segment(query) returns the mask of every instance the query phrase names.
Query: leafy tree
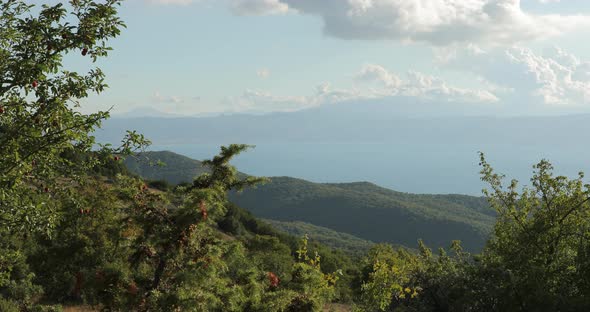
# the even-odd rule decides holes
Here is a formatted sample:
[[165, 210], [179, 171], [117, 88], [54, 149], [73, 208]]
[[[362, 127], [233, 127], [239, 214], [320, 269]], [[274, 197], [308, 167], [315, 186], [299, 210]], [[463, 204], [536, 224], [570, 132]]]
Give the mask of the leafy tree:
[[404, 301], [414, 298], [417, 294], [418, 288], [411, 285], [413, 273], [420, 264], [417, 257], [403, 249], [394, 249], [391, 245], [383, 244], [378, 244], [371, 249], [366, 257], [363, 261], [361, 295], [359, 305], [357, 308], [360, 311], [392, 311]]
[[317, 252], [312, 256], [308, 251], [308, 239], [306, 235], [302, 240], [300, 247], [297, 251], [298, 262], [294, 265], [293, 269], [291, 285], [299, 294], [291, 303], [287, 311], [318, 311], [322, 310], [325, 304], [335, 297], [335, 291], [334, 287], [339, 277], [340, 272], [335, 272], [328, 274], [324, 274], [321, 270], [321, 257]]
[[[137, 177], [119, 175], [111, 185], [99, 177], [86, 179], [85, 189], [79, 190], [82, 203], [64, 202], [61, 209], [64, 215], [53, 237], [37, 237], [31, 249], [29, 260], [40, 284], [47, 287], [44, 299], [54, 302], [74, 302], [85, 303], [116, 311], [136, 310], [145, 311], [316, 311], [333, 298], [336, 275], [322, 273], [318, 256], [312, 258], [307, 255], [307, 241], [303, 241], [298, 259], [293, 258], [290, 248], [276, 237], [250, 234], [243, 236], [238, 240], [220, 231], [217, 225], [230, 206], [227, 196], [230, 187], [244, 187], [262, 180], [252, 177], [241, 179], [236, 176], [237, 171], [228, 162], [247, 145], [230, 145], [209, 163], [213, 174], [198, 177], [192, 185], [177, 188], [175, 192], [164, 192], [149, 188]], [[79, 205], [87, 208], [77, 211]]]
[[[582, 172], [576, 179], [552, 175], [553, 167], [546, 159], [535, 165], [530, 185], [519, 190], [517, 181], [513, 179], [506, 188], [503, 184], [503, 175], [496, 173], [481, 154], [481, 179], [491, 187], [484, 192], [498, 216], [492, 235], [482, 253], [474, 256], [464, 252], [457, 241], [451, 245], [452, 256], [441, 249], [435, 257], [430, 250], [421, 244], [419, 257], [394, 251], [391, 247], [380, 246], [370, 252], [364, 266], [361, 307], [365, 311], [582, 311], [590, 309], [589, 267], [588, 252], [590, 248], [590, 185], [584, 184]], [[404, 291], [406, 286], [414, 299], [408, 300]]]
[[108, 40], [117, 36], [124, 25], [117, 15], [118, 0], [108, 0], [100, 3], [88, 0], [73, 0], [68, 4], [44, 5], [38, 8], [21, 0], [9, 0], [0, 2], [0, 147], [0, 253], [8, 260], [0, 262], [0, 293], [10, 298], [18, 299], [22, 308], [30, 298], [39, 296], [41, 289], [33, 285], [34, 274], [25, 271], [23, 245], [33, 233], [52, 234], [52, 229], [60, 222], [62, 202], [75, 198], [79, 193], [75, 190], [84, 182], [80, 180], [86, 171], [116, 154], [126, 154], [148, 142], [140, 135], [130, 131], [120, 147], [104, 146], [99, 152], [89, 153], [95, 143], [90, 133], [108, 116], [108, 112], [86, 114], [80, 113], [80, 101], [91, 93], [99, 93], [107, 87], [101, 69], [95, 68], [84, 74], [64, 68], [63, 56], [79, 53], [93, 62], [106, 55], [110, 49], [107, 45]]
[[490, 190], [485, 191], [490, 203], [498, 213], [498, 217], [493, 234], [482, 256], [484, 270], [490, 273], [488, 283], [495, 286], [494, 293], [497, 297], [496, 310], [545, 311], [587, 310], [590, 306], [589, 270], [590, 262], [588, 255], [590, 248], [590, 185], [583, 183], [584, 174], [580, 173], [576, 179], [552, 175], [553, 167], [548, 161], [543, 160], [533, 167], [535, 171], [531, 179], [531, 185], [518, 192], [518, 181], [514, 180], [505, 188], [502, 182], [504, 176], [494, 172], [481, 153], [482, 179], [490, 185]]
[[[235, 168], [228, 163], [236, 155], [246, 149], [247, 145], [232, 145], [222, 148], [221, 154], [203, 163], [209, 167], [209, 172], [197, 177], [191, 186], [177, 188], [179, 202], [172, 208], [160, 197], [142, 187], [127, 188], [124, 195], [135, 202], [128, 224], [138, 232], [131, 239], [133, 250], [131, 272], [138, 285], [147, 285], [138, 289], [138, 294], [142, 294], [138, 309], [164, 311], [179, 309], [185, 311], [205, 311], [209, 310], [240, 311], [247, 309], [254, 311], [280, 311], [292, 309], [296, 311], [317, 311], [332, 297], [335, 276], [322, 273], [319, 264], [319, 259], [312, 261], [307, 258], [304, 240], [299, 263], [278, 255], [288, 255], [288, 250], [275, 239], [258, 237], [249, 243], [251, 255], [246, 251], [243, 244], [220, 235], [216, 227], [218, 220], [224, 217], [230, 204], [226, 194], [232, 189], [240, 190], [264, 180], [253, 177], [240, 178]], [[271, 245], [278, 256], [273, 257], [267, 253], [264, 257], [255, 252], [257, 244]], [[133, 185], [127, 181], [121, 185]]]
[[[120, 147], [96, 144], [91, 133], [109, 113], [82, 114], [79, 102], [92, 92], [99, 93], [107, 87], [103, 74], [97, 67], [83, 74], [64, 68], [63, 57], [77, 53], [94, 61], [107, 55], [109, 39], [117, 36], [124, 25], [116, 13], [121, 0], [73, 0], [68, 4], [43, 5], [39, 8], [20, 0], [10, 0], [0, 3], [0, 186], [0, 307], [4, 310], [56, 310], [59, 306], [47, 307], [37, 304], [41, 299], [48, 302], [82, 302], [113, 311], [289, 311], [318, 311], [333, 297], [336, 276], [321, 272], [319, 258], [309, 259], [306, 252], [300, 252], [298, 262], [289, 257], [289, 248], [275, 239], [258, 237], [261, 244], [270, 243], [281, 256], [267, 259], [262, 254], [248, 251], [243, 243], [220, 231], [217, 226], [228, 213], [228, 190], [241, 190], [264, 180], [252, 177], [240, 177], [229, 161], [249, 146], [235, 145], [223, 147], [219, 155], [203, 163], [210, 169], [191, 184], [171, 191], [161, 185], [162, 190], [151, 189], [139, 178], [127, 175], [119, 162], [121, 158], [150, 143], [136, 132], [128, 132]], [[255, 227], [258, 232], [271, 232], [261, 224], [255, 223], [237, 228]], [[105, 179], [99, 175], [107, 175], [115, 179]]]
[[[95, 164], [98, 157], [89, 158], [82, 162], [77, 162], [65, 155], [86, 154], [95, 143], [90, 133], [108, 116], [108, 112], [86, 114], [80, 113], [80, 101], [92, 92], [101, 93], [106, 87], [104, 73], [98, 68], [90, 69], [86, 75], [65, 68], [63, 62], [64, 55], [79, 53], [93, 61], [105, 56], [110, 49], [106, 44], [109, 39], [117, 36], [124, 25], [117, 15], [118, 0], [110, 0], [100, 3], [88, 0], [72, 0], [69, 6], [61, 3], [52, 6], [44, 5], [38, 10], [21, 0], [8, 0], [0, 3], [0, 147], [0, 223], [5, 229], [21, 229], [24, 225], [30, 229], [49, 229], [55, 219], [51, 212], [53, 207], [49, 195], [55, 195], [68, 187], [68, 183], [56, 181], [65, 177], [74, 178], [78, 169], [87, 169]], [[139, 143], [145, 143], [142, 137], [134, 133], [130, 133], [119, 149], [107, 149], [101, 154], [127, 153]], [[36, 193], [48, 193], [43, 197]]]

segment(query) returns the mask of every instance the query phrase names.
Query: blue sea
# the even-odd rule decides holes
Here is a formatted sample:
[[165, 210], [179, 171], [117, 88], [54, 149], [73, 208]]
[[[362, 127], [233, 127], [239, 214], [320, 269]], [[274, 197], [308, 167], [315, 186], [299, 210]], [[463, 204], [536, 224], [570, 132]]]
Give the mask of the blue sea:
[[[368, 181], [384, 187], [404, 192], [445, 194], [450, 193], [481, 195], [481, 189], [486, 186], [479, 180], [478, 151], [484, 151], [488, 160], [498, 172], [507, 174], [507, 178], [516, 178], [524, 184], [529, 184], [533, 165], [543, 158], [550, 160], [556, 168], [556, 173], [575, 177], [579, 171], [590, 172], [590, 149], [584, 144], [555, 147], [544, 145], [494, 145], [480, 146], [472, 144], [446, 144], [371, 143], [280, 143], [273, 142], [255, 144], [254, 148], [236, 158], [233, 163], [240, 171], [257, 176], [289, 176], [317, 182], [341, 182]], [[150, 150], [169, 150], [199, 160], [213, 157], [219, 150], [220, 144], [176, 144], [151, 146]]]

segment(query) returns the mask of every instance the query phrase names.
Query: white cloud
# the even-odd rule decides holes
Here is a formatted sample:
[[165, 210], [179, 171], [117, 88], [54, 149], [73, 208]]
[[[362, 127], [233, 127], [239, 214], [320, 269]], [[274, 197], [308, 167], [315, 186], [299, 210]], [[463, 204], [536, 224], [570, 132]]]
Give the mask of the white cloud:
[[[389, 98], [397, 96], [412, 97], [434, 103], [454, 102], [468, 104], [497, 102], [497, 97], [488, 90], [469, 89], [452, 86], [439, 78], [417, 72], [408, 72], [406, 79], [401, 79], [394, 73], [376, 64], [366, 64], [355, 76], [355, 81], [368, 88], [353, 87], [349, 89], [339, 88], [333, 88], [327, 83], [323, 83], [317, 86], [314, 92], [309, 95], [276, 95], [269, 92], [254, 90], [247, 90], [239, 96], [226, 97], [221, 104], [227, 111], [255, 113], [296, 111], [313, 107], [338, 103], [347, 101]], [[391, 101], [391, 105], [396, 105], [395, 99]]]
[[316, 92], [314, 96], [316, 105], [326, 104], [330, 104], [357, 99], [367, 98], [370, 96], [363, 94], [358, 90], [354, 89], [333, 89], [329, 83], [323, 83], [316, 87]]
[[167, 96], [161, 95], [159, 91], [157, 91], [153, 94], [152, 99], [152, 101], [158, 103], [180, 103], [185, 102], [185, 99], [179, 96], [174, 95], [170, 96]]
[[494, 50], [476, 55], [468, 51], [462, 51], [455, 54], [454, 58], [447, 62], [447, 66], [469, 71], [498, 86], [511, 88], [514, 92], [502, 97], [504, 101], [533, 105], [538, 104], [580, 106], [590, 104], [590, 62], [580, 60], [579, 58], [558, 48], [554, 48], [551, 52], [544, 55], [540, 55], [527, 48], [519, 47], [513, 47], [508, 49]]
[[361, 70], [354, 78], [358, 81], [378, 81], [386, 87], [391, 87], [396, 88], [401, 85], [401, 80], [394, 74], [388, 71], [384, 68], [378, 65], [370, 64], [366, 64]]
[[224, 106], [229, 107], [230, 111], [237, 112], [248, 112], [252, 113], [286, 111], [295, 111], [313, 106], [314, 104], [307, 96], [286, 96], [274, 95], [268, 92], [251, 90], [246, 90], [242, 95], [227, 97], [223, 102]]
[[236, 14], [257, 15], [284, 13], [290, 9], [305, 14], [319, 16], [324, 22], [324, 32], [328, 35], [344, 39], [360, 39], [365, 40], [388, 39], [410, 42], [425, 42], [439, 46], [451, 45], [457, 43], [477, 43], [491, 45], [505, 45], [550, 37], [590, 25], [590, 17], [581, 15], [567, 16], [556, 14], [534, 14], [523, 11], [519, 0], [346, 0], [233, 0], [232, 9]]
[[288, 5], [277, 0], [232, 0], [231, 5], [231, 9], [234, 14], [239, 15], [265, 15], [282, 14], [286, 13], [289, 9]]
[[378, 65], [372, 64], [366, 64], [355, 77], [356, 81], [377, 83], [383, 88], [379, 89], [371, 89], [372, 96], [386, 96], [397, 95], [415, 97], [423, 99], [445, 102], [455, 102], [476, 103], [497, 102], [498, 98], [491, 91], [484, 89], [469, 89], [452, 86], [440, 78], [414, 71], [408, 72], [405, 80], [400, 78], [394, 73]]
[[144, 106], [140, 108], [151, 110], [154, 112], [158, 112], [175, 115], [181, 115], [185, 114], [190, 115], [201, 109], [202, 100], [200, 96], [191, 96], [169, 95], [164, 95], [157, 91], [149, 97], [149, 103], [142, 103]]
[[269, 70], [265, 68], [260, 68], [262, 69], [257, 70], [256, 75], [260, 78], [265, 79], [269, 77], [270, 75], [270, 70]]
[[332, 89], [329, 84], [324, 83], [316, 87], [316, 90], [310, 95], [287, 96], [283, 95], [275, 95], [269, 92], [252, 90], [247, 90], [239, 96], [234, 96], [225, 98], [222, 104], [226, 107], [230, 107], [230, 111], [237, 112], [262, 113], [267, 112], [288, 112], [301, 110], [322, 105], [336, 103], [348, 100], [362, 98], [362, 95], [352, 90], [338, 89]]

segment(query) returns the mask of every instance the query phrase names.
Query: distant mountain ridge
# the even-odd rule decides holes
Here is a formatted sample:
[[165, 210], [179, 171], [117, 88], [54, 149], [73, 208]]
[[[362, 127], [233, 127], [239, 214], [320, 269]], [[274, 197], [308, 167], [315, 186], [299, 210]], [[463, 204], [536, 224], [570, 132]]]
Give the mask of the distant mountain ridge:
[[[460, 239], [468, 250], [477, 250], [481, 249], [493, 224], [495, 214], [489, 207], [485, 198], [463, 195], [430, 195], [403, 193], [383, 188], [368, 182], [340, 183], [316, 183], [288, 177], [271, 177], [271, 182], [240, 193], [232, 193], [230, 199], [236, 204], [251, 211], [255, 216], [285, 222], [300, 221], [350, 234], [362, 239], [377, 242], [388, 242], [402, 245], [412, 248], [416, 246], [418, 239], [422, 239], [432, 247], [448, 246], [452, 240]], [[147, 152], [139, 155], [139, 159], [160, 160], [166, 163], [164, 167], [150, 166], [148, 161], [141, 161], [131, 158], [124, 161], [131, 171], [151, 180], [165, 180], [173, 184], [192, 181], [194, 177], [206, 171], [201, 162], [172, 152]]]
[[316, 183], [288, 177], [272, 177], [270, 183], [230, 197], [236, 204], [249, 210], [259, 217], [285, 221], [302, 221], [325, 227], [376, 242], [387, 242], [399, 244], [412, 248], [417, 247], [417, 239], [422, 239], [430, 246], [448, 246], [452, 240], [461, 240], [468, 250], [477, 250], [482, 247], [491, 229], [494, 219], [494, 214], [488, 207], [484, 198], [461, 195], [426, 195], [402, 193], [382, 188], [370, 183]]
[[359, 106], [354, 103], [342, 103], [337, 105], [324, 106], [295, 112], [267, 114], [263, 115], [239, 114], [202, 117], [187, 117], [165, 118], [154, 116], [137, 116], [133, 118], [112, 118], [104, 122], [103, 127], [95, 133], [99, 141], [113, 143], [118, 142], [128, 129], [134, 129], [147, 136], [156, 144], [182, 144], [232, 142], [397, 142], [448, 142], [492, 144], [504, 144], [509, 143], [527, 145], [545, 144], [549, 142], [560, 145], [574, 144], [586, 138], [585, 134], [590, 131], [590, 114], [565, 115], [561, 116], [525, 116], [505, 117], [483, 116], [413, 116], [396, 110], [400, 107], [387, 103], [369, 103]]

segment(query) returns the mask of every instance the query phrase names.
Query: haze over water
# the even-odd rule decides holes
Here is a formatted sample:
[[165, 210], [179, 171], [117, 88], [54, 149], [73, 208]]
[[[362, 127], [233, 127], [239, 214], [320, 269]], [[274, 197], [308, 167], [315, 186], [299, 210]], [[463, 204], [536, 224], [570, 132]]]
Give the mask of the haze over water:
[[[550, 160], [556, 168], [556, 173], [575, 177], [580, 170], [590, 172], [590, 149], [583, 144], [557, 147], [537, 145], [497, 144], [492, 145], [433, 143], [396, 144], [396, 143], [268, 143], [257, 143], [255, 148], [239, 156], [233, 162], [240, 170], [249, 174], [264, 176], [290, 176], [318, 182], [343, 182], [366, 181], [399, 191], [415, 193], [452, 193], [480, 195], [484, 184], [479, 180], [478, 151], [485, 152], [488, 160], [498, 172], [510, 174], [507, 178], [516, 178], [524, 184], [529, 184], [533, 165], [543, 158]], [[213, 156], [219, 149], [219, 144], [176, 144], [174, 145], [153, 145], [150, 150], [170, 150], [197, 159], [205, 159]]]

